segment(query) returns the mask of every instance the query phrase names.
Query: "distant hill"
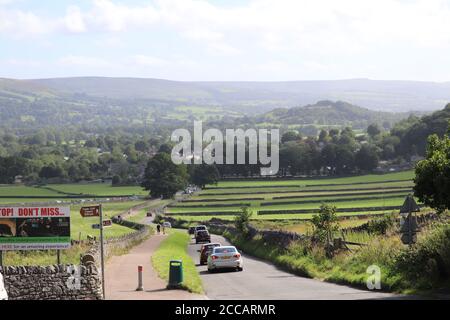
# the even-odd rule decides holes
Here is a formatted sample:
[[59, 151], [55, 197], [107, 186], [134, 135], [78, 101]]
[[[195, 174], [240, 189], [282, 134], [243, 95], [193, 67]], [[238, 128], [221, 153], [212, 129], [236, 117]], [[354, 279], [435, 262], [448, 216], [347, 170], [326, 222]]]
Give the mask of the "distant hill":
[[205, 106], [209, 105], [222, 106], [242, 110], [249, 113], [264, 112], [281, 107], [287, 108], [314, 103], [321, 100], [344, 101], [370, 109], [394, 112], [414, 111], [432, 111], [440, 109], [450, 101], [450, 82], [442, 83], [410, 81], [384, 81], [361, 79], [326, 81], [261, 82], [182, 82], [152, 79], [126, 78], [109, 78], [88, 77], [84, 78], [67, 78], [32, 80], [26, 82], [36, 84], [58, 92], [62, 94], [81, 94], [97, 97], [106, 97], [114, 99], [142, 99]]
[[287, 125], [332, 125], [343, 126], [348, 125], [359, 128], [365, 128], [372, 123], [378, 123], [381, 125], [386, 122], [389, 126], [405, 118], [409, 115], [405, 113], [393, 113], [374, 111], [356, 106], [349, 103], [340, 101], [336, 102], [325, 100], [312, 105], [308, 105], [303, 107], [285, 108], [279, 108], [265, 114], [258, 118], [258, 122], [271, 123]]
[[315, 126], [350, 125], [355, 128], [364, 129], [371, 123], [375, 122], [381, 124], [388, 122], [389, 126], [409, 115], [405, 111], [416, 110], [422, 111], [440, 109], [450, 100], [450, 83], [440, 83], [359, 80], [327, 81], [269, 82], [181, 82], [152, 79], [87, 77], [31, 80], [0, 79], [0, 115], [3, 127], [17, 128], [17, 130], [32, 130], [38, 127], [78, 125], [82, 124], [94, 129], [106, 127], [164, 125], [179, 127], [194, 119], [208, 121], [213, 124], [234, 126], [238, 125], [271, 124], [282, 126]]
[[9, 100], [26, 101], [30, 101], [38, 97], [54, 97], [55, 95], [49, 87], [40, 84], [36, 82], [30, 81], [15, 80], [9, 79], [4, 79], [0, 78], [0, 102], [2, 99]]

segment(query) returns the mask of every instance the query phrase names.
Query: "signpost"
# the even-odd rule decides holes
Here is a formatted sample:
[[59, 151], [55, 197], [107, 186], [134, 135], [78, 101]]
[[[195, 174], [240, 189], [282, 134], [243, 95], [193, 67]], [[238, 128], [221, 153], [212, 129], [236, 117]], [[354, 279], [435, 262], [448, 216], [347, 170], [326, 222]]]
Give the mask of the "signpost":
[[417, 204], [412, 195], [408, 195], [403, 205], [400, 210], [400, 214], [406, 215], [405, 219], [400, 231], [402, 235], [401, 239], [404, 244], [413, 245], [417, 240], [417, 235], [418, 227], [417, 220], [414, 214], [415, 212], [419, 212], [420, 208]]
[[[103, 223], [103, 227], [105, 228], [112, 227], [113, 223], [112, 220], [108, 219], [109, 220], [104, 220]], [[100, 224], [93, 224], [92, 227], [92, 229], [96, 230], [100, 230], [101, 229]]]
[[[103, 215], [102, 204], [95, 206], [85, 207], [81, 208], [80, 213], [83, 218], [94, 217], [99, 217], [99, 224], [94, 224], [91, 228], [100, 230], [100, 249], [101, 265], [102, 283], [102, 287], [103, 299], [107, 298], [106, 297], [105, 292], [105, 277], [104, 244], [104, 231], [105, 223], [108, 224], [110, 220], [103, 220]], [[112, 226], [112, 220], [111, 223]]]
[[85, 207], [81, 208], [80, 213], [83, 218], [94, 217], [99, 217], [100, 215], [100, 206], [91, 206], [89, 207]]

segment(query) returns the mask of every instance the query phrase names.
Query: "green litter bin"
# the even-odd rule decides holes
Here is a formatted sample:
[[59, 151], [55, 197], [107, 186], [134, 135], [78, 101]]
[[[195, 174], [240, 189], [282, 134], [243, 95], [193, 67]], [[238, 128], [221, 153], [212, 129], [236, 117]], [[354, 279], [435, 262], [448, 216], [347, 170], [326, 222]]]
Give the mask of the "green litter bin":
[[180, 260], [172, 260], [169, 265], [170, 269], [169, 274], [169, 281], [168, 288], [170, 289], [175, 288], [179, 288], [183, 282], [184, 281], [183, 270], [183, 262]]

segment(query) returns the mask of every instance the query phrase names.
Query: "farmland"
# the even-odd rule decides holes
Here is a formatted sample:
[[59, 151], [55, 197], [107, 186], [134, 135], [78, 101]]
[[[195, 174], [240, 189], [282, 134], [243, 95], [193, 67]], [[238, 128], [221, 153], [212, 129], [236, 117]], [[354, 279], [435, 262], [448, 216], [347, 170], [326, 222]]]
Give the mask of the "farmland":
[[369, 175], [339, 178], [276, 180], [258, 180], [224, 181], [220, 182], [216, 185], [206, 187], [203, 191], [168, 208], [166, 214], [182, 219], [192, 221], [205, 221], [217, 217], [226, 220], [232, 220], [241, 207], [249, 207], [253, 214], [252, 220], [308, 220], [315, 214], [324, 202], [335, 205], [338, 209], [338, 216], [345, 217], [377, 215], [392, 211], [400, 207], [404, 200], [405, 196], [412, 192], [413, 182], [413, 171], [379, 175]]

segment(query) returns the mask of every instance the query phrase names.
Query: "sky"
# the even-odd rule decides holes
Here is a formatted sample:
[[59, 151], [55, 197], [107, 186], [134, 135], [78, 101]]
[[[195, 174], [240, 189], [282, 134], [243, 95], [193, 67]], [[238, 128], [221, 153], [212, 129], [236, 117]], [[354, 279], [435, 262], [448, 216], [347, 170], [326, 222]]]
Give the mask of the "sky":
[[226, 0], [39, 0], [0, 0], [0, 77], [23, 79], [78, 76], [143, 77], [187, 81], [267, 81], [322, 80], [361, 78], [392, 80], [450, 81], [450, 0]]

